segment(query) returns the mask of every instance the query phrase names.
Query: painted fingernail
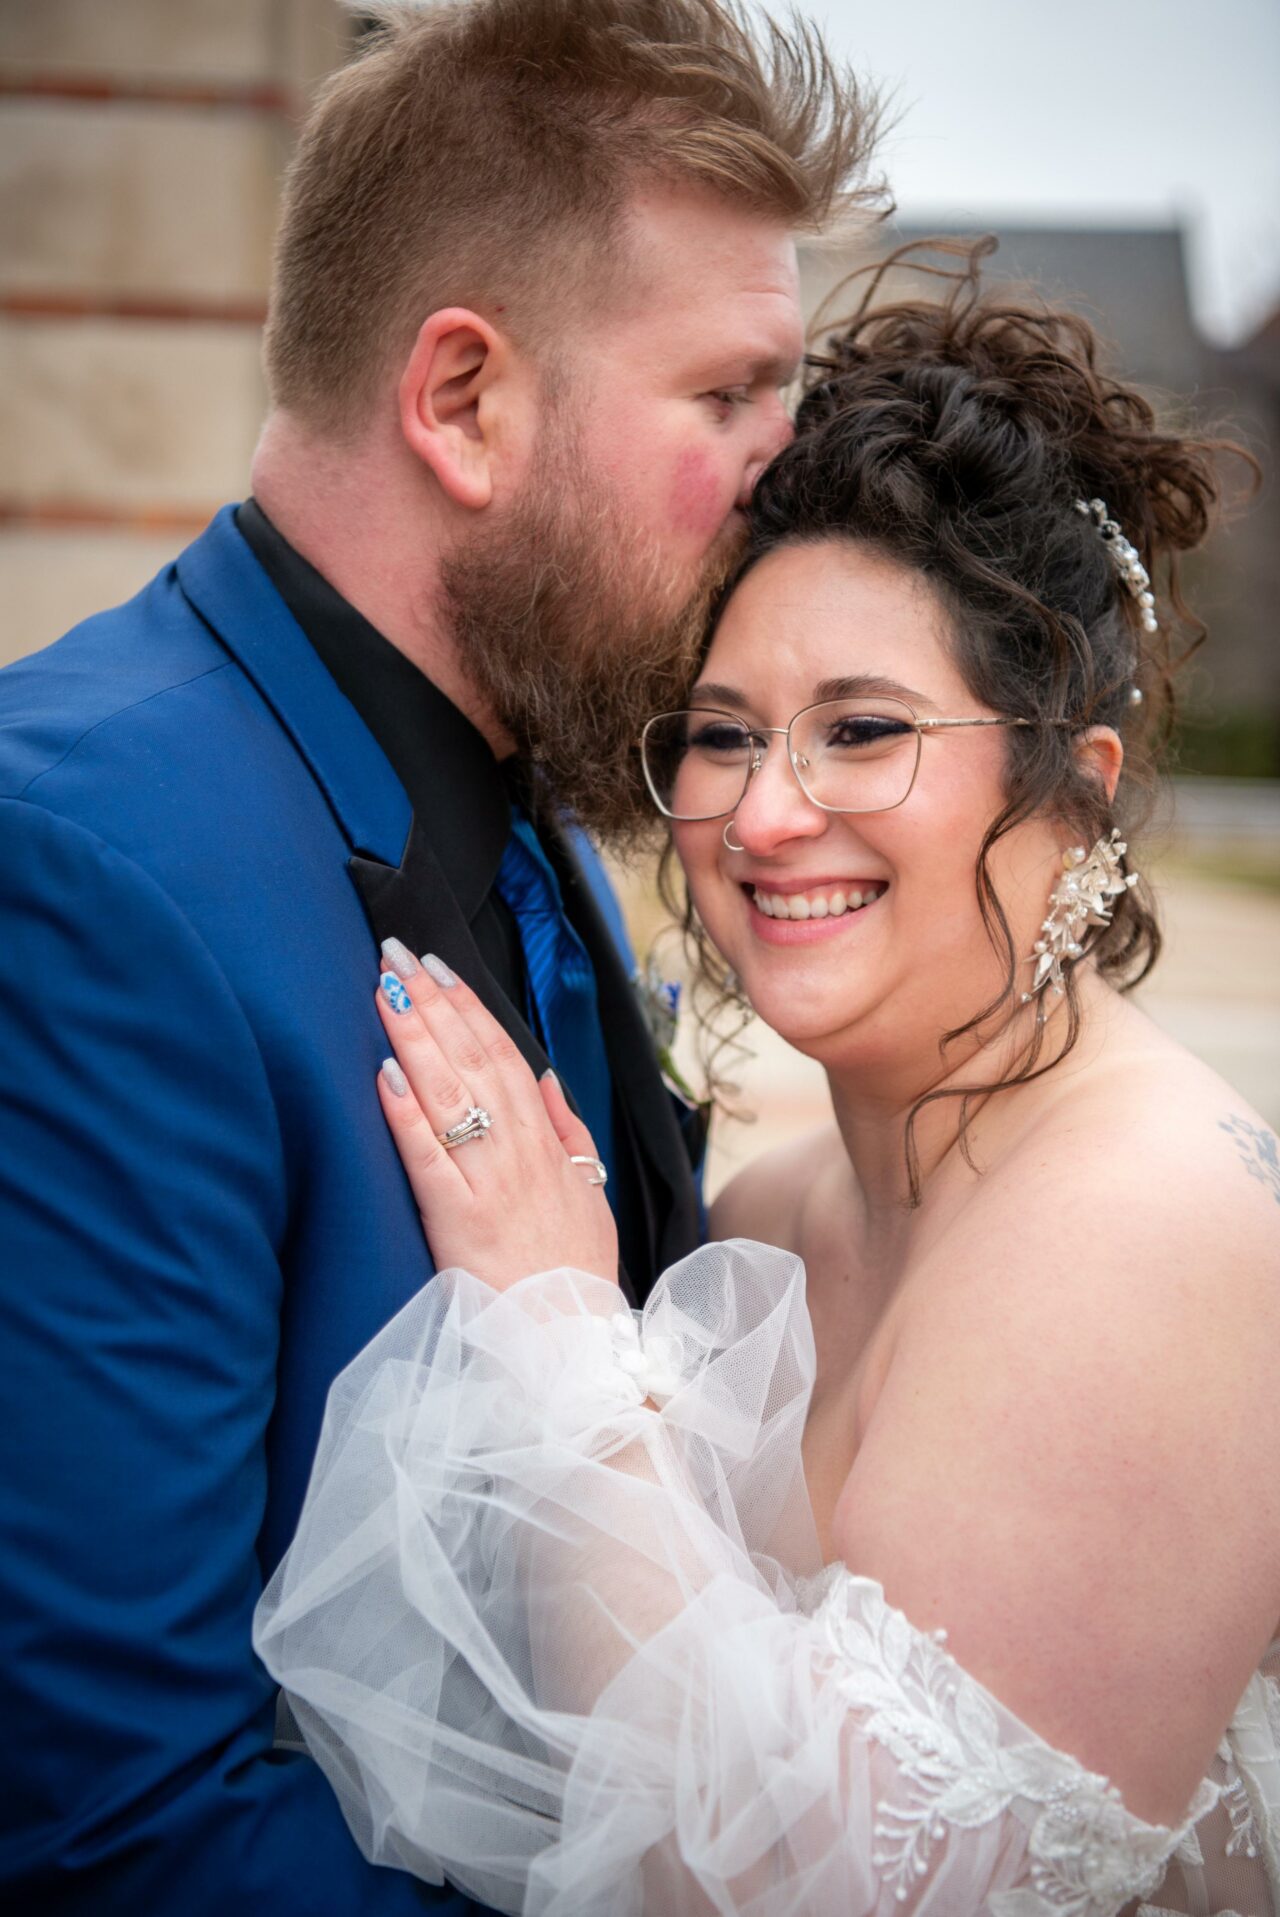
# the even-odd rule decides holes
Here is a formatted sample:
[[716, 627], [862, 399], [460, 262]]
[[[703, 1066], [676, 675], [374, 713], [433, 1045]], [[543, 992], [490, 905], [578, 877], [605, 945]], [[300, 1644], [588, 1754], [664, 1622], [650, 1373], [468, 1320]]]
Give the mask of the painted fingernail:
[[407, 980], [413, 977], [420, 969], [417, 961], [407, 947], [396, 938], [388, 938], [381, 943], [381, 954], [385, 964], [400, 980]]
[[402, 1070], [396, 1059], [390, 1057], [383, 1060], [380, 1069], [382, 1077], [391, 1093], [397, 1097], [405, 1097], [408, 1092], [408, 1083]]
[[435, 983], [445, 989], [454, 988], [459, 982], [457, 975], [439, 958], [433, 954], [423, 954], [421, 961], [422, 966]]
[[542, 1081], [550, 1081], [558, 1090], [562, 1090], [558, 1076], [552, 1068], [549, 1068], [541, 1074]]
[[394, 1013], [403, 1015], [412, 1011], [412, 1001], [401, 980], [392, 972], [384, 972], [380, 979], [380, 986], [384, 999]]

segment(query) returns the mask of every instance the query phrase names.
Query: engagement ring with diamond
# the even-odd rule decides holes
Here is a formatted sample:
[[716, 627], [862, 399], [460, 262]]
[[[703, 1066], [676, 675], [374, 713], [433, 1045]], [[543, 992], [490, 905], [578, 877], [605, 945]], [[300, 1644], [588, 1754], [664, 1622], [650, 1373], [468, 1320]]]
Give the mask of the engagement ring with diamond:
[[485, 1109], [473, 1105], [459, 1123], [442, 1133], [437, 1134], [438, 1141], [447, 1150], [452, 1150], [469, 1141], [482, 1138], [492, 1125], [492, 1118]]

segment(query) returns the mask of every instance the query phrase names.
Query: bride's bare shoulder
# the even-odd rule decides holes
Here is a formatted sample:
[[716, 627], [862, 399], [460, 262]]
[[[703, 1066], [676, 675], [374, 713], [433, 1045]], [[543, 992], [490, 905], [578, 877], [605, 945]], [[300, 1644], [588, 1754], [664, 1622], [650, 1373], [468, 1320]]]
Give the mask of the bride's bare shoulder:
[[1234, 1315], [1243, 1331], [1258, 1310], [1280, 1334], [1280, 1147], [1269, 1123], [1211, 1069], [1170, 1041], [1126, 1045], [1070, 1078], [987, 1178], [979, 1176], [962, 1237], [976, 1260], [987, 1260], [998, 1241], [1026, 1250], [1029, 1222], [1044, 1263], [1121, 1275], [1132, 1298], [1149, 1291], [1167, 1314], [1171, 1287], [1194, 1315], [1193, 1298], [1223, 1324]]
[[829, 1123], [760, 1155], [737, 1173], [716, 1198], [710, 1209], [710, 1234], [714, 1239], [749, 1238], [799, 1251], [805, 1210], [818, 1182], [827, 1179], [847, 1165], [836, 1126]]
[[1234, 1231], [1258, 1235], [1274, 1256], [1280, 1247], [1280, 1157], [1276, 1134], [1265, 1118], [1211, 1068], [1174, 1043], [1165, 1041], [1118, 1052], [1051, 1106], [1025, 1142], [1025, 1154], [1060, 1163], [1063, 1201], [1069, 1200], [1074, 1181], [1086, 1176], [1091, 1187], [1125, 1185], [1131, 1208], [1141, 1208], [1153, 1230], [1192, 1211], [1210, 1234], [1230, 1220]]

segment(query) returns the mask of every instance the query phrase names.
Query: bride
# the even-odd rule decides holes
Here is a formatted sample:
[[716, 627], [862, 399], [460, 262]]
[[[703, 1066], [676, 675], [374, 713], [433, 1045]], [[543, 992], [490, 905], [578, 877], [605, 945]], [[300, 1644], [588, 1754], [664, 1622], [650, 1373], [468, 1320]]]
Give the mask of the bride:
[[721, 610], [689, 709], [646, 727], [642, 767], [672, 831], [711, 976], [829, 1072], [835, 1124], [743, 1172], [713, 1209], [713, 1244], [666, 1275], [639, 1317], [621, 1305], [613, 1228], [592, 1143], [551, 1078], [539, 1085], [464, 983], [433, 960], [381, 998], [391, 1051], [379, 1087], [441, 1273], [335, 1384], [299, 1535], [261, 1604], [256, 1641], [366, 1854], [514, 1913], [1045, 1914], [1280, 1912], [1280, 1172], [1264, 1121], [1121, 996], [1157, 955], [1156, 922], [1125, 845], [1185, 614], [1176, 557], [1202, 536], [1214, 494], [1210, 447], [1158, 431], [1143, 400], [1100, 374], [1085, 325], [961, 286], [943, 301], [864, 310], [817, 370], [792, 444], [757, 489], [749, 554]]

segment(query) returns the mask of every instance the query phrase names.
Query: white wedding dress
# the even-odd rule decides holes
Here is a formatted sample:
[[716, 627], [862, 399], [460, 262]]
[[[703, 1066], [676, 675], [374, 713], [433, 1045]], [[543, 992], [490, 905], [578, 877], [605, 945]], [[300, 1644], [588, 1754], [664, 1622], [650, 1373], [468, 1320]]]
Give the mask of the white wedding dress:
[[708, 1247], [665, 1275], [642, 1316], [625, 1311], [614, 1286], [562, 1270], [497, 1294], [464, 1272], [439, 1275], [335, 1383], [298, 1537], [260, 1604], [255, 1640], [367, 1857], [438, 1883], [445, 1877], [496, 1909], [548, 1917], [843, 1916], [904, 1911], [926, 1917], [1107, 1917], [1122, 1909], [1280, 1917], [1280, 1641], [1249, 1685], [1213, 1769], [1176, 1830], [1131, 1816], [1113, 1787], [1037, 1737], [950, 1656], [941, 1635], [918, 1632], [871, 1581], [836, 1565], [819, 1573], [799, 1447], [815, 1367], [800, 1264], [780, 1251], [740, 1242]]

